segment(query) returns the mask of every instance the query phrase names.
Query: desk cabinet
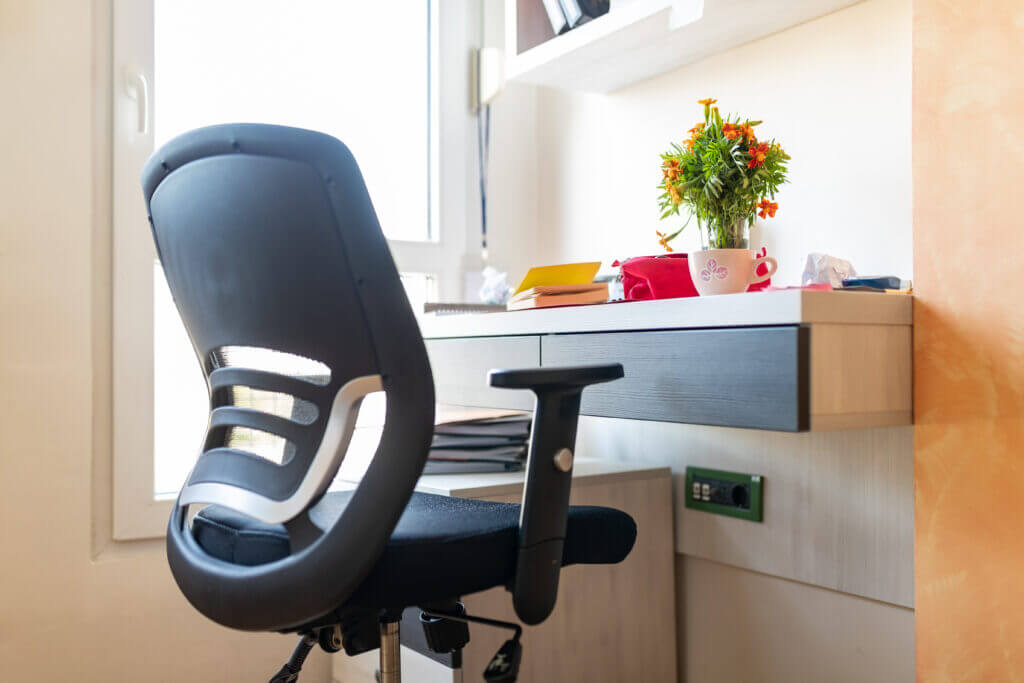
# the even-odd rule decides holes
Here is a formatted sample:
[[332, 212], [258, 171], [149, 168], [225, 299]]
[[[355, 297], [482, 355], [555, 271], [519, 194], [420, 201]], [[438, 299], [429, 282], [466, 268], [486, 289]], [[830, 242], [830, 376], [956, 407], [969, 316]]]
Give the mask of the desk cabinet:
[[912, 297], [858, 292], [785, 291], [623, 303], [489, 314], [424, 317], [420, 322], [433, 367], [439, 400], [452, 404], [528, 410], [533, 404], [529, 393], [490, 389], [486, 384], [487, 369], [620, 362], [625, 366], [625, 379], [588, 389], [583, 396], [582, 415], [796, 432], [906, 425], [912, 423]]
[[[668, 468], [639, 466], [580, 458], [574, 468], [570, 503], [578, 505], [603, 505], [623, 510], [633, 517], [639, 529], [636, 544], [628, 557], [619, 565], [577, 565], [562, 569], [555, 610], [543, 624], [525, 628], [522, 638], [524, 651], [520, 682], [583, 681], [590, 683], [619, 683], [623, 681], [671, 682], [677, 679], [675, 597], [671, 476]], [[455, 671], [408, 647], [402, 646], [403, 679], [425, 683], [456, 683], [481, 681], [482, 671], [510, 632], [480, 625], [470, 625], [471, 640], [463, 652], [463, 668]], [[429, 493], [510, 502], [521, 501], [523, 473], [496, 473], [492, 474], [429, 475], [421, 478], [416, 490]], [[372, 683], [379, 656], [377, 650], [354, 657], [338, 654], [333, 661], [334, 680], [340, 683]], [[511, 595], [502, 587], [465, 597], [468, 613], [515, 622]], [[403, 634], [403, 642], [413, 643], [416, 633]]]

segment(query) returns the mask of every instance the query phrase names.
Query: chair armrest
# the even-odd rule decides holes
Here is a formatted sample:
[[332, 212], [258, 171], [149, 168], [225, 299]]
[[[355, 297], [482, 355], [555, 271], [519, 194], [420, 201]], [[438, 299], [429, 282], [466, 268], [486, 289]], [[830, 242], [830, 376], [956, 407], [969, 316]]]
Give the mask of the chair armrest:
[[516, 389], [541, 389], [551, 387], [584, 387], [591, 384], [605, 382], [621, 378], [624, 374], [622, 364], [589, 365], [566, 367], [556, 367], [491, 370], [488, 374], [489, 384], [494, 387]]
[[489, 385], [496, 387], [533, 390], [536, 398], [520, 519], [517, 566], [512, 588], [514, 608], [523, 623], [538, 624], [549, 616], [555, 604], [567, 525], [573, 458], [581, 394], [586, 385], [619, 379], [624, 375], [621, 363], [557, 368], [539, 368], [515, 370], [492, 370], [489, 374]]

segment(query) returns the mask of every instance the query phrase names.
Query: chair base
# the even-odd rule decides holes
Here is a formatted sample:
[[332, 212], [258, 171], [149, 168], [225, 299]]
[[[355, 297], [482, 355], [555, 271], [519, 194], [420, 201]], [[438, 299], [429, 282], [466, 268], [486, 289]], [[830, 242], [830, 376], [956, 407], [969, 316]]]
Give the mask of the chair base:
[[[418, 620], [423, 629], [427, 647], [435, 653], [461, 654], [461, 650], [469, 641], [468, 624], [473, 623], [513, 630], [515, 635], [503, 645], [489, 663], [483, 675], [485, 681], [492, 683], [515, 683], [522, 654], [521, 638], [522, 628], [519, 624], [469, 615], [461, 602], [454, 600], [444, 604], [442, 609], [433, 606], [421, 608]], [[375, 673], [376, 683], [401, 683], [401, 625], [403, 610], [382, 610], [377, 618], [377, 646], [379, 650], [379, 667]], [[297, 683], [300, 671], [311, 650], [318, 644], [328, 653], [335, 653], [343, 649], [345, 626], [340, 624], [312, 627], [303, 633], [287, 663], [270, 679], [269, 683]], [[365, 619], [355, 619], [355, 623], [365, 623]]]
[[400, 623], [400, 613], [398, 617], [388, 616], [381, 619], [380, 624], [380, 638], [378, 679], [379, 683], [401, 683]]

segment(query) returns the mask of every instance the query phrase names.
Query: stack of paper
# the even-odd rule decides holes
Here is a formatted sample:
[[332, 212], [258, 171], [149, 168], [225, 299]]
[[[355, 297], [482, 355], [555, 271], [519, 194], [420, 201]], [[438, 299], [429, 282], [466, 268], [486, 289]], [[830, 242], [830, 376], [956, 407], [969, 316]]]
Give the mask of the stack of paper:
[[595, 304], [607, 302], [609, 296], [608, 283], [593, 283], [586, 285], [569, 285], [534, 287], [512, 297], [507, 306], [508, 310], [520, 310], [558, 306]]

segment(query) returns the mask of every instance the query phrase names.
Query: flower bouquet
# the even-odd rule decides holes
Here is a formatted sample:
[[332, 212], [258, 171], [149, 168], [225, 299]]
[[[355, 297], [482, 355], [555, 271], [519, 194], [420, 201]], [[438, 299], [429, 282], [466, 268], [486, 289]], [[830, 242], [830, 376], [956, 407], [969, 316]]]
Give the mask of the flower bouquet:
[[[662, 180], [659, 201], [663, 220], [679, 215], [681, 205], [689, 209], [689, 217], [682, 227], [669, 234], [657, 232], [660, 244], [671, 253], [670, 243], [695, 217], [702, 237], [703, 251], [691, 254], [688, 260], [695, 286], [702, 295], [741, 292], [751, 284], [769, 278], [778, 265], [769, 257], [755, 258], [749, 247], [748, 230], [757, 215], [763, 219], [775, 216], [779, 206], [774, 200], [778, 188], [786, 182], [788, 156], [776, 140], [760, 141], [753, 130], [761, 121], [721, 116], [713, 98], [699, 101], [704, 108], [704, 120], [689, 130], [689, 138], [681, 144], [673, 143], [669, 152], [662, 154]], [[755, 275], [760, 263], [768, 264], [768, 274]]]

